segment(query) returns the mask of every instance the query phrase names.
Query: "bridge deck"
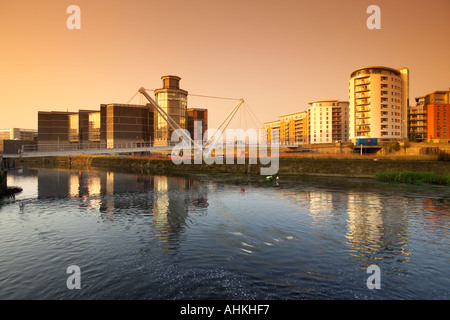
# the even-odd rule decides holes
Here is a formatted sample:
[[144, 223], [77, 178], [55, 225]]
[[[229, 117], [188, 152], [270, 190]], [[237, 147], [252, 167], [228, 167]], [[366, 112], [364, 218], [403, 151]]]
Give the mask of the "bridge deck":
[[[93, 148], [70, 150], [70, 148], [64, 150], [64, 148], [57, 150], [39, 151], [41, 150], [31, 151], [27, 151], [25, 148], [21, 153], [15, 154], [3, 154], [3, 158], [18, 158], [41, 157], [61, 156], [80, 155], [88, 155], [111, 154], [129, 153], [152, 152], [165, 151], [171, 153], [174, 147], [175, 146], [151, 146], [142, 147], [130, 146], [132, 147], [108, 148]], [[260, 147], [265, 148], [270, 148], [272, 145], [258, 144], [251, 144], [245, 146], [247, 148], [256, 148]], [[293, 148], [299, 147], [297, 145], [274, 145], [274, 147]], [[243, 148], [244, 146], [238, 146], [234, 146], [234, 148]], [[223, 149], [227, 149], [227, 145], [223, 145]], [[192, 148], [193, 152], [194, 150], [193, 146]]]

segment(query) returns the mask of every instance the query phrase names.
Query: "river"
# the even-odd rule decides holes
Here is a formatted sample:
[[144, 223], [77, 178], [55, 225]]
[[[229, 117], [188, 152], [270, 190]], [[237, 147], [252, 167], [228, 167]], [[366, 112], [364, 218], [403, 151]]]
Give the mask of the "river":
[[[141, 175], [112, 172], [24, 168], [8, 172], [8, 185], [22, 187], [23, 191], [12, 198], [4, 198], [0, 210], [0, 299], [286, 299], [290, 300], [341, 299], [450, 299], [450, 293], [450, 191], [448, 187], [420, 186], [382, 183], [369, 179], [330, 177], [316, 177], [280, 178], [278, 182], [263, 182], [261, 177], [242, 177], [201, 175], [189, 177], [158, 175]], [[79, 269], [77, 280], [81, 288], [69, 289], [68, 280], [73, 275], [67, 267], [76, 265]], [[379, 289], [368, 286], [369, 280], [380, 285]], [[375, 265], [379, 272], [369, 272], [368, 267]]]

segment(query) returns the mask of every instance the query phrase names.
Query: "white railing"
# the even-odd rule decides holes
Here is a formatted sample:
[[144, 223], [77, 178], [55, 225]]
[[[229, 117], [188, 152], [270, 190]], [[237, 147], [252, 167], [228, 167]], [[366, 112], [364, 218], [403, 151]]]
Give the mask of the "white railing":
[[[54, 153], [61, 152], [70, 152], [97, 151], [100, 153], [106, 151], [115, 151], [120, 152], [120, 150], [124, 150], [124, 152], [131, 152], [130, 150], [148, 149], [153, 148], [157, 149], [172, 148], [175, 146], [179, 145], [180, 142], [167, 141], [162, 143], [157, 141], [149, 141], [145, 142], [117, 142], [112, 144], [110, 143], [71, 143], [45, 144], [41, 143], [39, 144], [23, 145], [19, 152], [21, 154], [39, 153], [48, 152]], [[266, 145], [290, 145], [295, 146], [299, 144], [297, 143], [292, 144], [276, 142], [268, 143], [264, 141], [247, 141], [246, 143], [239, 141], [234, 143], [234, 147], [239, 148]], [[223, 147], [227, 146], [227, 142], [223, 142]], [[203, 145], [203, 147], [207, 147], [209, 145]]]
[[[23, 145], [20, 153], [43, 152], [55, 152], [78, 151], [93, 150], [116, 149], [131, 149], [146, 148], [150, 148], [155, 146], [153, 142], [148, 141], [146, 142], [130, 142], [108, 143], [68, 143], [46, 144], [41, 143], [37, 144], [29, 145]], [[172, 142], [168, 142], [165, 146], [171, 146], [177, 144]]]

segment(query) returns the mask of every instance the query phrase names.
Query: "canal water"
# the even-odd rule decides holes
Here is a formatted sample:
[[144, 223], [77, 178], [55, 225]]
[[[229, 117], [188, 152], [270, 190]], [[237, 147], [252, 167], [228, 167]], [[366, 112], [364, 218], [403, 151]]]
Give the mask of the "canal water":
[[[200, 176], [190, 178], [159, 175], [141, 175], [107, 172], [23, 168], [9, 173], [8, 185], [24, 188], [13, 198], [4, 198], [0, 207], [0, 299], [325, 299], [450, 299], [450, 193], [447, 187], [416, 186], [380, 183], [369, 179], [352, 179], [333, 177], [301, 177], [294, 179], [281, 178], [278, 182], [264, 183], [261, 177], [244, 178]], [[81, 289], [68, 289], [68, 278], [79, 284]], [[68, 266], [79, 267], [80, 274], [68, 272]], [[374, 265], [380, 269], [373, 271], [367, 267]], [[379, 289], [367, 285], [380, 284]]]

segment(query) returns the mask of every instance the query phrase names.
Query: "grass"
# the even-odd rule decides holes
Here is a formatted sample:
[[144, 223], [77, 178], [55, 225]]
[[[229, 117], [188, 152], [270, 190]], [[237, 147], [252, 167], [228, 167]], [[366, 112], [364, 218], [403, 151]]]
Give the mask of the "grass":
[[433, 172], [423, 172], [401, 171], [403, 172], [395, 171], [390, 171], [388, 172], [379, 172], [375, 174], [375, 179], [379, 181], [386, 182], [394, 182], [414, 184], [424, 184], [445, 185], [450, 186], [450, 174], [444, 174], [440, 175]]

